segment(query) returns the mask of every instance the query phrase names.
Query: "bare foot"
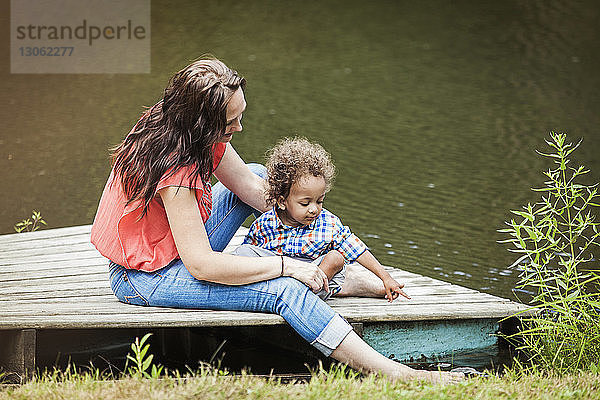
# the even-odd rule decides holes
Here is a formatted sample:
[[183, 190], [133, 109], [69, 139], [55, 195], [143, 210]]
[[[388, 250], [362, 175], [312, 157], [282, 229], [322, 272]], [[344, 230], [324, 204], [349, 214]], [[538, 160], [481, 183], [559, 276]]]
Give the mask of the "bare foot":
[[466, 378], [464, 374], [459, 372], [432, 371], [416, 370], [417, 374], [415, 375], [415, 379], [421, 380], [432, 383], [441, 384], [449, 384], [458, 383], [465, 380]]
[[460, 372], [431, 371], [414, 369], [398, 362], [394, 362], [392, 372], [388, 371], [389, 376], [392, 381], [400, 381], [405, 382], [415, 380], [438, 384], [448, 384], [461, 382], [466, 379], [466, 375]]
[[393, 381], [399, 381], [422, 380], [431, 382], [444, 384], [458, 382], [464, 379], [464, 374], [458, 373], [432, 371], [416, 370], [408, 366], [390, 359], [381, 354], [371, 347], [361, 338], [354, 331], [350, 331], [348, 334], [331, 354], [331, 357], [339, 361], [348, 365], [352, 368], [367, 374], [380, 374]]
[[439, 384], [447, 384], [460, 382], [466, 379], [465, 374], [460, 372], [431, 371], [414, 369], [403, 364], [394, 362], [394, 372], [391, 380], [398, 381], [420, 380], [422, 381]]
[[347, 296], [372, 297], [378, 297], [383, 298], [385, 294], [385, 289], [382, 281], [374, 274], [365, 268], [350, 263], [346, 268], [346, 277], [341, 290], [335, 295], [340, 297]]

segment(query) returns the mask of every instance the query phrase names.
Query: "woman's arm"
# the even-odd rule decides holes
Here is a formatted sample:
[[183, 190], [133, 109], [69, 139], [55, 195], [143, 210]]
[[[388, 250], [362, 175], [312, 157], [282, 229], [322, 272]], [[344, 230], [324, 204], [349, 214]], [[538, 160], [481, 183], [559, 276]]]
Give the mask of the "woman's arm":
[[[237, 285], [251, 283], [276, 278], [282, 275], [282, 257], [265, 257], [257, 258], [236, 256], [213, 251], [210, 245], [206, 231], [200, 213], [194, 191], [184, 187], [167, 187], [158, 191], [164, 205], [173, 237], [179, 254], [183, 263], [193, 277], [198, 279], [222, 284]], [[294, 277], [308, 286], [315, 292], [327, 286], [327, 277], [316, 265], [299, 261], [285, 257], [283, 276]]]
[[265, 180], [250, 171], [247, 166], [232, 146], [228, 143], [224, 154], [214, 174], [220, 182], [224, 184], [228, 189], [234, 193], [245, 203], [262, 212], [267, 211], [268, 207], [265, 200]]

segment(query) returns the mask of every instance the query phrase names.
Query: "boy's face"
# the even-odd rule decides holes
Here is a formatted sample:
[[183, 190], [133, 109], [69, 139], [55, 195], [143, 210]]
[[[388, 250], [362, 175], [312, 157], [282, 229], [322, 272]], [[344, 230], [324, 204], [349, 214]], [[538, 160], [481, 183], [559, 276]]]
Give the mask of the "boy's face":
[[321, 176], [316, 177], [311, 175], [305, 175], [291, 186], [289, 196], [285, 199], [281, 198], [277, 203], [280, 210], [280, 216], [284, 224], [295, 227], [307, 225], [314, 221], [321, 211], [326, 189], [325, 179]]

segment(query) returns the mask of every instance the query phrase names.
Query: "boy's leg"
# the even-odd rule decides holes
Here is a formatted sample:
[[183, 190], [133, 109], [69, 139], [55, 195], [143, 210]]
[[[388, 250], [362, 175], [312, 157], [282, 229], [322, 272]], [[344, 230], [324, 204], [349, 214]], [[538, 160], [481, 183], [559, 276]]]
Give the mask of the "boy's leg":
[[[313, 261], [327, 274], [329, 281], [329, 293], [323, 290], [317, 293], [322, 299], [327, 300], [330, 296], [343, 297], [384, 297], [385, 293], [385, 289], [381, 280], [374, 274], [370, 271], [356, 263], [347, 265], [344, 270], [344, 260], [340, 253], [334, 250], [319, 258]], [[273, 252], [253, 245], [246, 244], [239, 247], [232, 253], [236, 255], [260, 257], [276, 255]], [[311, 262], [311, 260], [302, 258], [297, 258], [304, 261]], [[341, 257], [341, 268], [338, 266]]]
[[269, 250], [254, 245], [248, 244], [242, 244], [233, 250], [231, 254], [234, 255], [248, 257], [260, 257], [277, 256], [277, 254]]
[[332, 279], [334, 275], [342, 271], [345, 261], [341, 253], [335, 250], [331, 250], [325, 255], [319, 265], [319, 267], [327, 276], [328, 280]]
[[[293, 257], [295, 259], [306, 262], [312, 262], [316, 264], [327, 274], [329, 273], [321, 267], [325, 261], [326, 263], [326, 268], [333, 271], [331, 278], [328, 274], [329, 286], [329, 291], [323, 290], [316, 293], [321, 299], [326, 300], [340, 291], [345, 278], [345, 273], [344, 260], [340, 253], [336, 251], [333, 251], [314, 260], [302, 257]], [[235, 249], [232, 253], [234, 255], [250, 257], [258, 257], [273, 256], [277, 254], [269, 250], [250, 244], [242, 244]], [[332, 253], [337, 253], [338, 257], [334, 254], [330, 255]], [[341, 267], [339, 264], [341, 258]]]
[[344, 297], [354, 296], [365, 297], [384, 297], [385, 293], [385, 289], [383, 283], [375, 274], [356, 263], [347, 265], [346, 270], [346, 277], [341, 289], [335, 296]]
[[322, 300], [327, 300], [338, 293], [341, 289], [346, 277], [345, 260], [339, 251], [333, 250], [313, 261], [318, 265], [320, 269], [324, 271], [328, 278], [328, 291], [324, 290], [319, 291], [317, 294]]

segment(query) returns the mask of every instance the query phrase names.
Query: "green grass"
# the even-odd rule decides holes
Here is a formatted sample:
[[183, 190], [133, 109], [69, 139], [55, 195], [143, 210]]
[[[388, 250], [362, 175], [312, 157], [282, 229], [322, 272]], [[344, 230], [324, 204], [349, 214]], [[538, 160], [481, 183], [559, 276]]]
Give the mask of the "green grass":
[[218, 372], [202, 372], [186, 378], [138, 379], [130, 377], [118, 380], [102, 380], [92, 374], [47, 375], [20, 386], [8, 386], [0, 389], [0, 399], [41, 399], [45, 400], [62, 399], [194, 399], [316, 399], [320, 400], [361, 399], [369, 400], [378, 399], [534, 399], [600, 399], [600, 375], [589, 373], [558, 376], [535, 372], [520, 376], [514, 373], [499, 377], [473, 379], [459, 384], [444, 386], [419, 383], [392, 383], [385, 379], [373, 376], [361, 378], [337, 369], [327, 372], [315, 373], [310, 381], [283, 384], [274, 379], [267, 379], [248, 375], [226, 376]]

